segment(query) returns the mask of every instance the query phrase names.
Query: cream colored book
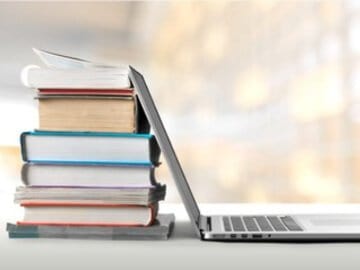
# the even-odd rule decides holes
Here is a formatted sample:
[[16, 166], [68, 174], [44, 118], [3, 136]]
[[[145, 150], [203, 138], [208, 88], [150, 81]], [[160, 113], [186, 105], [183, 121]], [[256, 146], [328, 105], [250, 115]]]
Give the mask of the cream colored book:
[[39, 101], [39, 127], [41, 130], [58, 131], [88, 131], [111, 132], [126, 132], [131, 133], [137, 131], [138, 108], [134, 97], [118, 97], [84, 96], [52, 96], [50, 97], [38, 97]]

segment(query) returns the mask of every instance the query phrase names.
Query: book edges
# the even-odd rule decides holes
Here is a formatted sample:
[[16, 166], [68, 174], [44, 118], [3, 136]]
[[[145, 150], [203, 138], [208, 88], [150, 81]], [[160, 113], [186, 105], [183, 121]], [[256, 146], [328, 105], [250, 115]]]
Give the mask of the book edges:
[[67, 238], [90, 239], [128, 240], [167, 240], [173, 231], [175, 218], [175, 214], [159, 214], [156, 218], [152, 226], [129, 227], [121, 226], [110, 227], [110, 226], [105, 227], [93, 226], [59, 226], [29, 225], [23, 226], [10, 223], [6, 223], [6, 230], [8, 233], [9, 238], [15, 239], [22, 238]]
[[44, 96], [61, 95], [65, 97], [69, 95], [77, 95], [81, 97], [81, 96], [86, 95], [93, 95], [97, 96], [98, 95], [102, 96], [103, 95], [107, 96], [107, 95], [111, 96], [113, 95], [118, 96], [116, 95], [123, 96], [133, 96], [134, 94], [134, 89], [132, 88], [116, 89], [99, 89], [101, 88], [93, 89], [67, 89], [45, 88], [40, 88], [42, 89], [37, 89], [38, 91], [38, 95], [40, 96]]
[[146, 224], [138, 223], [110, 223], [94, 222], [90, 223], [82, 222], [35, 222], [19, 221], [15, 223], [20, 226], [39, 226], [37, 225], [44, 226], [85, 226], [106, 227], [133, 227], [146, 226], [150, 226], [152, 222], [150, 220], [150, 222]]
[[[25, 186], [31, 186], [29, 176], [29, 172], [33, 166], [38, 166], [42, 167], [51, 166], [60, 166], [65, 168], [68, 167], [73, 167], [75, 166], [84, 169], [88, 167], [108, 167], [131, 168], [149, 168], [149, 182], [151, 186], [155, 186], [158, 184], [155, 178], [155, 167], [157, 166], [151, 163], [141, 164], [135, 163], [131, 164], [125, 163], [100, 163], [92, 162], [88, 163], [78, 162], [54, 162], [48, 161], [50, 162], [36, 162], [38, 163], [28, 162], [22, 164], [21, 171], [21, 180]], [[139, 185], [142, 186], [144, 185]]]
[[124, 227], [128, 227], [151, 226], [153, 223], [157, 215], [159, 207], [158, 208], [158, 203], [151, 204], [147, 206], [137, 205], [116, 204], [98, 203], [81, 203], [77, 202], [75, 203], [67, 202], [69, 203], [45, 202], [47, 203], [41, 202], [32, 201], [32, 202], [21, 203], [20, 205], [23, 207], [85, 207], [115, 207], [113, 208], [123, 207], [132, 208], [130, 207], [139, 208], [148, 208], [149, 212], [149, 220], [144, 223], [122, 223], [90, 222], [55, 222], [47, 221], [41, 222], [21, 221], [17, 221], [16, 224], [20, 226], [36, 226], [40, 225], [49, 226], [88, 226], [111, 227], [117, 227], [115, 226]]
[[21, 134], [21, 137], [24, 136], [30, 135], [35, 136], [72, 136], [74, 137], [79, 136], [83, 136], [104, 137], [116, 137], [135, 138], [139, 138], [150, 139], [155, 136], [151, 135], [153, 134], [143, 133], [130, 133], [108, 132], [98, 132], [90, 131], [92, 132], [86, 131], [53, 131], [39, 130], [36, 130], [32, 131], [26, 131]]
[[[129, 77], [129, 73], [127, 69], [116, 67], [90, 66], [83, 68], [76, 68], [72, 67], [66, 68], [57, 68], [49, 67], [45, 68], [35, 65], [26, 65], [21, 71], [21, 82], [25, 87], [33, 89], [46, 89], [50, 88], [69, 89], [115, 89], [113, 90], [133, 88], [132, 82]], [[63, 77], [65, 73], [66, 79], [72, 79], [75, 73], [80, 74], [81, 85], [77, 79], [72, 85], [64, 84], [67, 80], [56, 81], [56, 83], [50, 83], [43, 79], [44, 75], [48, 75], [52, 76], [61, 74]], [[97, 80], [101, 82], [95, 87], [93, 87], [94, 81], [89, 82], [87, 77], [97, 75], [103, 75], [105, 71], [111, 73], [111, 75], [105, 79], [105, 83], [103, 78]], [[29, 78], [39, 76], [42, 80], [34, 82]], [[119, 78], [122, 77], [123, 81], [114, 83], [114, 78]], [[91, 75], [83, 77], [84, 73]]]

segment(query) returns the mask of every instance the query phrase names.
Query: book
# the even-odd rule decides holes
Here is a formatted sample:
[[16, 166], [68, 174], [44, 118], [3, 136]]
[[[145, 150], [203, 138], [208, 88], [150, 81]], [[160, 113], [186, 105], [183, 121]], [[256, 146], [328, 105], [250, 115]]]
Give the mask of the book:
[[24, 217], [15, 224], [7, 224], [9, 238], [40, 238], [45, 237], [60, 238], [143, 239], [167, 239], [173, 227], [174, 215], [158, 215], [159, 201], [164, 200], [167, 186], [159, 184], [155, 179], [154, 170], [159, 164], [160, 149], [155, 137], [150, 134], [150, 126], [129, 77], [129, 67], [104, 65], [81, 59], [35, 49], [34, 50], [46, 66], [27, 66], [22, 71], [22, 81], [25, 86], [35, 89], [39, 112], [39, 127], [33, 131], [23, 132], [20, 137], [21, 153], [24, 163], [22, 170], [22, 179], [25, 186], [16, 187], [15, 202], [24, 208]]
[[160, 152], [160, 149], [154, 136], [149, 134], [89, 132], [68, 132], [34, 131], [32, 132], [25, 132], [21, 134], [21, 151], [23, 160], [30, 162], [41, 162], [46, 163], [51, 162], [84, 164], [95, 163], [102, 164], [106, 163], [117, 164], [130, 164], [145, 165], [158, 164]]
[[77, 186], [96, 187], [100, 186], [107, 187], [117, 187], [122, 186], [139, 187], [156, 185], [153, 165], [134, 165], [136, 166], [117, 164], [103, 164], [91, 163], [87, 164], [51, 163], [24, 163], [22, 167], [21, 176], [23, 183], [28, 186]]
[[39, 127], [41, 130], [60, 131], [87, 131], [110, 132], [125, 132], [129, 133], [136, 132], [149, 132], [149, 125], [142, 125], [146, 121], [141, 121], [141, 118], [146, 118], [137, 103], [135, 97], [105, 96], [56, 96], [38, 96], [39, 104]]
[[98, 63], [76, 57], [61, 54], [52, 52], [45, 50], [36, 48], [32, 48], [33, 51], [47, 67], [62, 69], [73, 68], [85, 68], [89, 67], [110, 68], [114, 68], [114, 67], [118, 68], [127, 69], [127, 66], [123, 65], [111, 65], [100, 63]]
[[99, 96], [132, 96], [134, 95], [134, 91], [133, 87], [128, 89], [38, 89], [38, 96], [42, 97], [42, 96], [46, 97], [47, 96], [55, 96], [60, 95], [64, 96], [71, 95], [82, 96], [86, 95]]
[[26, 226], [7, 223], [6, 229], [10, 238], [14, 239], [19, 238], [56, 238], [97, 239], [120, 240], [167, 240], [170, 236], [174, 227], [175, 216], [172, 214], [159, 214], [156, 218], [151, 226], [144, 227], [108, 226], [59, 226], [51, 225], [53, 226], [39, 225], [26, 225]]
[[30, 65], [23, 68], [21, 75], [22, 82], [26, 87], [38, 89], [117, 89], [126, 89], [131, 88], [131, 83], [128, 74], [128, 69], [114, 67], [110, 68], [91, 67], [83, 68], [68, 68], [64, 69], [41, 67]]
[[59, 225], [68, 226], [150, 226], [153, 222], [157, 214], [158, 208], [158, 204], [152, 204], [147, 206], [137, 205], [130, 205], [103, 203], [69, 202], [65, 203], [63, 202], [59, 203], [54, 201], [45, 203], [33, 201], [35, 202], [30, 202], [22, 203], [21, 206], [24, 207], [24, 220], [16, 222], [19, 225]]
[[44, 186], [23, 186], [17, 187], [15, 195], [15, 202], [20, 204], [30, 202], [42, 202], [40, 203], [55, 202], [60, 203], [73, 202], [82, 203], [80, 202], [93, 203], [106, 203], [128, 205], [147, 205], [152, 204], [164, 199], [166, 190], [166, 186], [162, 185], [155, 185], [157, 186], [137, 187], [132, 187], [126, 186], [109, 188], [103, 187], [84, 187], [76, 186], [72, 187]]

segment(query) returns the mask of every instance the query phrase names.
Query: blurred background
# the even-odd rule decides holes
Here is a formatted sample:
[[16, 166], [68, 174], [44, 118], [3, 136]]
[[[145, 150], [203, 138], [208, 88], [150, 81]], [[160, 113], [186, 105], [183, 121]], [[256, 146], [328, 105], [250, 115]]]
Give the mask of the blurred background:
[[[169, 2], [61, 3], [0, 3], [0, 126], [0, 197], [9, 204], [12, 203], [15, 186], [20, 185], [20, 171], [21, 163], [18, 140], [20, 132], [37, 128], [37, 105], [33, 98], [34, 93], [21, 85], [19, 76], [22, 66], [40, 63], [30, 48], [36, 47], [101, 62], [133, 65], [144, 74], [195, 195], [199, 202], [360, 202], [360, 1], [265, 1], [254, 0], [237, 2]], [[158, 179], [168, 185], [168, 202], [178, 202], [179, 197], [165, 163], [158, 171]]]

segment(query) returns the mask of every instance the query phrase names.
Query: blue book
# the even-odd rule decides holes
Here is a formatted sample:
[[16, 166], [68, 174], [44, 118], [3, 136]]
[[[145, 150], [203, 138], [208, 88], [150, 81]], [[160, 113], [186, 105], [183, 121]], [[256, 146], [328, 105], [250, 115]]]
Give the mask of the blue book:
[[28, 162], [41, 163], [54, 163], [103, 164], [112, 164], [145, 165], [159, 164], [160, 149], [154, 136], [150, 134], [120, 133], [88, 132], [64, 132], [42, 131], [32, 131], [30, 132], [25, 132], [21, 134], [21, 151], [23, 160]]

